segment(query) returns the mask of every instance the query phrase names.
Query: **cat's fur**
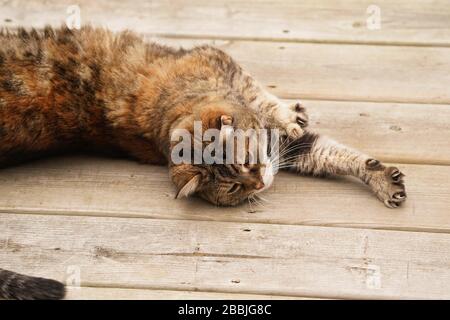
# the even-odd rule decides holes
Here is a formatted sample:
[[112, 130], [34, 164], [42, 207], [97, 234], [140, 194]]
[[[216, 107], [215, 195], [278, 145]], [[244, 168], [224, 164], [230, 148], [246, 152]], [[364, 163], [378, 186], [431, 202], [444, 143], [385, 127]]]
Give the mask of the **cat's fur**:
[[0, 270], [0, 298], [5, 299], [34, 300], [58, 300], [64, 298], [65, 294], [65, 288], [63, 284], [53, 280], [35, 277], [32, 277], [1, 269]]
[[[65, 28], [55, 30], [49, 27], [41, 32], [20, 30], [14, 33], [3, 31], [0, 38], [0, 165], [6, 165], [23, 159], [50, 152], [83, 147], [98, 150], [118, 150], [143, 163], [156, 164], [168, 164], [170, 176], [176, 187], [178, 196], [188, 196], [196, 194], [217, 205], [235, 205], [270, 186], [273, 177], [270, 163], [262, 163], [238, 165], [174, 164], [170, 158], [171, 144], [170, 135], [176, 129], [186, 129], [193, 133], [193, 121], [202, 120], [203, 130], [210, 128], [220, 129], [225, 125], [238, 129], [276, 128], [281, 130], [285, 138], [282, 162], [299, 173], [318, 175], [332, 174], [353, 175], [363, 180], [388, 207], [396, 207], [406, 198], [401, 171], [392, 167], [386, 167], [374, 159], [306, 130], [308, 119], [302, 104], [287, 105], [266, 91], [223, 51], [207, 46], [202, 46], [190, 50], [176, 49], [145, 42], [139, 37], [130, 32], [115, 34], [105, 30], [85, 27], [76, 32]], [[40, 284], [45, 292], [48, 282], [17, 275], [15, 281], [32, 285], [15, 286], [13, 292], [8, 282], [12, 275], [6, 271], [0, 271], [0, 296], [18, 298], [49, 298], [52, 294], [35, 295], [25, 291]]]

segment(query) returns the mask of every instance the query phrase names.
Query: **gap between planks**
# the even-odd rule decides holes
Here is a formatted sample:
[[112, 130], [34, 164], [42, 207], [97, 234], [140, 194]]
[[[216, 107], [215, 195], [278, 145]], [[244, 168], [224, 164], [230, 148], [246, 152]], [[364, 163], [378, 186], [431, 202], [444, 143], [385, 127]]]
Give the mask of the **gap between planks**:
[[[193, 41], [197, 40], [208, 41], [235, 41], [258, 42], [269, 42], [282, 44], [287, 43], [321, 44], [326, 45], [350, 45], [373, 46], [404, 47], [417, 47], [421, 48], [425, 47], [450, 48], [450, 43], [444, 43], [446, 42], [438, 43], [439, 42], [431, 43], [399, 42], [379, 41], [366, 41], [362, 40], [358, 41], [333, 40], [313, 39], [289, 38], [277, 37], [279, 38], [261, 37], [251, 37], [229, 36], [216, 36], [208, 34], [201, 34], [197, 35], [187, 34], [176, 34], [152, 32], [140, 32], [140, 34], [147, 38], [152, 39], [156, 38]], [[6, 26], [7, 30], [16, 31], [20, 28], [15, 26], [11, 27]], [[122, 29], [113, 30], [117, 32], [124, 30]], [[59, 23], [53, 27], [60, 27]], [[25, 28], [31, 28], [34, 26], [29, 26]], [[43, 27], [34, 27], [38, 29]], [[389, 103], [394, 101], [385, 101]], [[370, 103], [374, 101], [366, 101]]]
[[273, 295], [269, 295], [237, 293], [206, 291], [169, 290], [162, 288], [152, 288], [130, 287], [124, 286], [118, 287], [91, 284], [88, 286], [86, 284], [80, 287], [72, 286], [66, 286], [67, 293], [66, 300], [107, 300], [114, 299], [139, 300], [143, 299], [148, 300], [210, 300], [315, 300], [323, 298], [314, 297]]
[[[290, 38], [265, 38], [230, 36], [215, 36], [206, 34], [200, 35], [179, 34], [175, 35], [173, 34], [152, 32], [154, 33], [143, 32], [143, 35], [150, 38], [161, 38], [187, 40], [207, 40], [240, 41], [263, 42], [269, 42], [282, 44], [285, 43], [298, 43], [332, 45], [350, 45], [373, 46], [404, 47], [416, 47], [420, 48], [427, 47], [431, 48], [435, 47], [450, 48], [450, 43], [444, 43], [446, 42], [438, 43], [423, 43], [407, 42], [371, 41], [366, 41], [362, 40], [358, 41], [332, 40], [312, 39]], [[14, 31], [16, 28], [12, 28]]]

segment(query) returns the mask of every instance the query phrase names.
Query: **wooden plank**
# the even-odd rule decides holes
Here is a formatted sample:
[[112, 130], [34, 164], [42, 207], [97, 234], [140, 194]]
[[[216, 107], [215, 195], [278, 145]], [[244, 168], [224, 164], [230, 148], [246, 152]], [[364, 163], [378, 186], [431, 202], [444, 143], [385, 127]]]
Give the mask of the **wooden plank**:
[[450, 106], [444, 105], [430, 105], [378, 103], [323, 101], [303, 100], [310, 116], [310, 125], [312, 129], [329, 136], [342, 143], [347, 144], [364, 152], [387, 162], [450, 165]]
[[289, 173], [279, 173], [273, 186], [262, 195], [268, 201], [265, 206], [255, 207], [251, 211], [247, 204], [230, 208], [218, 208], [200, 199], [189, 199], [175, 200], [173, 187], [166, 168], [141, 165], [129, 161], [86, 157], [67, 157], [56, 159], [50, 159], [21, 166], [2, 170], [0, 176], [0, 211], [21, 213], [25, 212], [70, 215], [91, 215], [172, 219], [231, 221], [248, 221], [266, 223], [357, 227], [385, 229], [416, 230], [450, 232], [450, 166], [400, 165], [401, 170], [406, 173], [406, 186], [409, 198], [402, 207], [394, 210], [384, 207], [362, 183], [346, 178], [324, 179], [297, 176]]
[[432, 104], [450, 104], [450, 48], [357, 45], [302, 43], [288, 43], [221, 40], [154, 38], [150, 37], [149, 40], [154, 40], [168, 45], [189, 47], [207, 43], [217, 46], [230, 54], [270, 91], [283, 98], [333, 100], [351, 100], [381, 102], [419, 103]]
[[326, 100], [350, 100], [384, 102], [450, 104], [450, 48], [355, 45], [302, 43], [286, 43], [222, 40], [150, 38], [148, 39], [173, 46], [182, 46], [187, 48], [197, 45], [208, 43], [224, 50], [233, 57], [271, 92], [282, 98]]
[[450, 298], [450, 235], [442, 234], [334, 228], [200, 221], [85, 217], [0, 214], [0, 259], [2, 267], [36, 275], [80, 281], [82, 286], [134, 287], [141, 289], [203, 291], [254, 294], [351, 298]]
[[306, 298], [285, 296], [263, 295], [259, 295], [232, 293], [207, 292], [189, 291], [157, 290], [126, 288], [105, 288], [83, 287], [68, 287], [66, 299], [71, 300], [200, 300], [282, 300], [296, 300], [313, 299], [311, 298]]
[[[430, 0], [412, 1], [399, 0], [395, 1], [385, 0], [350, 0], [337, 2], [333, 0], [289, 0], [275, 3], [265, 0], [258, 1], [218, 0], [194, 0], [187, 2], [183, 0], [139, 1], [102, 0], [98, 1], [79, 0], [83, 22], [106, 26], [115, 30], [128, 28], [142, 32], [183, 37], [206, 37], [252, 39], [280, 41], [348, 42], [367, 43], [417, 45], [450, 45], [450, 3], [445, 0], [434, 1]], [[66, 8], [74, 3], [68, 0], [32, 1], [18, 0], [3, 4], [0, 18], [4, 24], [12, 26], [25, 25], [42, 26], [48, 23], [59, 26], [68, 16]], [[366, 11], [374, 3], [381, 11], [380, 29], [371, 29], [368, 25], [368, 18], [372, 15]]]

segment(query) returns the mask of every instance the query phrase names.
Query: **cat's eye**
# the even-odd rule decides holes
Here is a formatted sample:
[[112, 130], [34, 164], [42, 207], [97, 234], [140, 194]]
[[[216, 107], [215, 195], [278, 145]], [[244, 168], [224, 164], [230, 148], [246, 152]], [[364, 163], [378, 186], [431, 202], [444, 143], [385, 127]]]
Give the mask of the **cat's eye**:
[[248, 164], [244, 164], [244, 167], [248, 169], [249, 171], [249, 172], [253, 173], [257, 173], [259, 171], [258, 167], [254, 166], [251, 165], [247, 163]]
[[236, 183], [234, 184], [233, 184], [227, 192], [227, 193], [231, 194], [239, 190], [241, 186], [241, 184], [240, 183]]

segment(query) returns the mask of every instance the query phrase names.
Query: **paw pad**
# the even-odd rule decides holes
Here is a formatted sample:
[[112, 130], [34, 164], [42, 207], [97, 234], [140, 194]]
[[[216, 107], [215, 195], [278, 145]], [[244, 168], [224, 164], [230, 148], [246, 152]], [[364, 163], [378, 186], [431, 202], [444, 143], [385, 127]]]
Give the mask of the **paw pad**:
[[306, 127], [308, 123], [307, 119], [304, 119], [300, 117], [297, 117], [296, 120], [297, 124], [298, 124], [302, 127]]
[[294, 109], [297, 114], [296, 121], [302, 128], [307, 126], [308, 125], [308, 121], [309, 119], [307, 113], [306, 115], [306, 110], [300, 103], [296, 103], [294, 107]]
[[402, 178], [404, 177], [404, 173], [403, 175], [397, 168], [393, 167], [388, 169], [390, 169], [390, 172], [388, 173], [390, 177], [393, 182], [398, 183], [402, 182]]
[[395, 172], [390, 176], [395, 180], [399, 180], [400, 179], [402, 175], [401, 172], [397, 171]]
[[404, 175], [397, 167], [386, 167], [379, 161], [375, 159], [367, 159], [365, 163], [367, 169], [366, 173], [370, 176], [369, 183], [379, 199], [389, 208], [398, 208], [406, 200], [407, 196], [403, 179]]
[[278, 120], [282, 127], [285, 131], [288, 137], [292, 139], [296, 139], [302, 136], [304, 132], [303, 130], [308, 124], [308, 116], [305, 112], [305, 108], [299, 102], [294, 104], [290, 104], [287, 108], [287, 110], [283, 110], [283, 112], [280, 112]]
[[385, 170], [382, 181], [385, 181], [380, 185], [381, 189], [379, 195], [384, 201], [385, 205], [390, 208], [397, 208], [406, 200], [407, 196], [404, 185], [403, 180], [404, 175], [398, 168], [394, 167], [389, 167]]
[[386, 200], [385, 203], [386, 206], [390, 208], [396, 208], [400, 206], [400, 204], [401, 203], [390, 200]]
[[406, 193], [402, 191], [403, 192], [398, 192], [393, 195], [393, 198], [400, 200], [405, 199], [406, 197]]

